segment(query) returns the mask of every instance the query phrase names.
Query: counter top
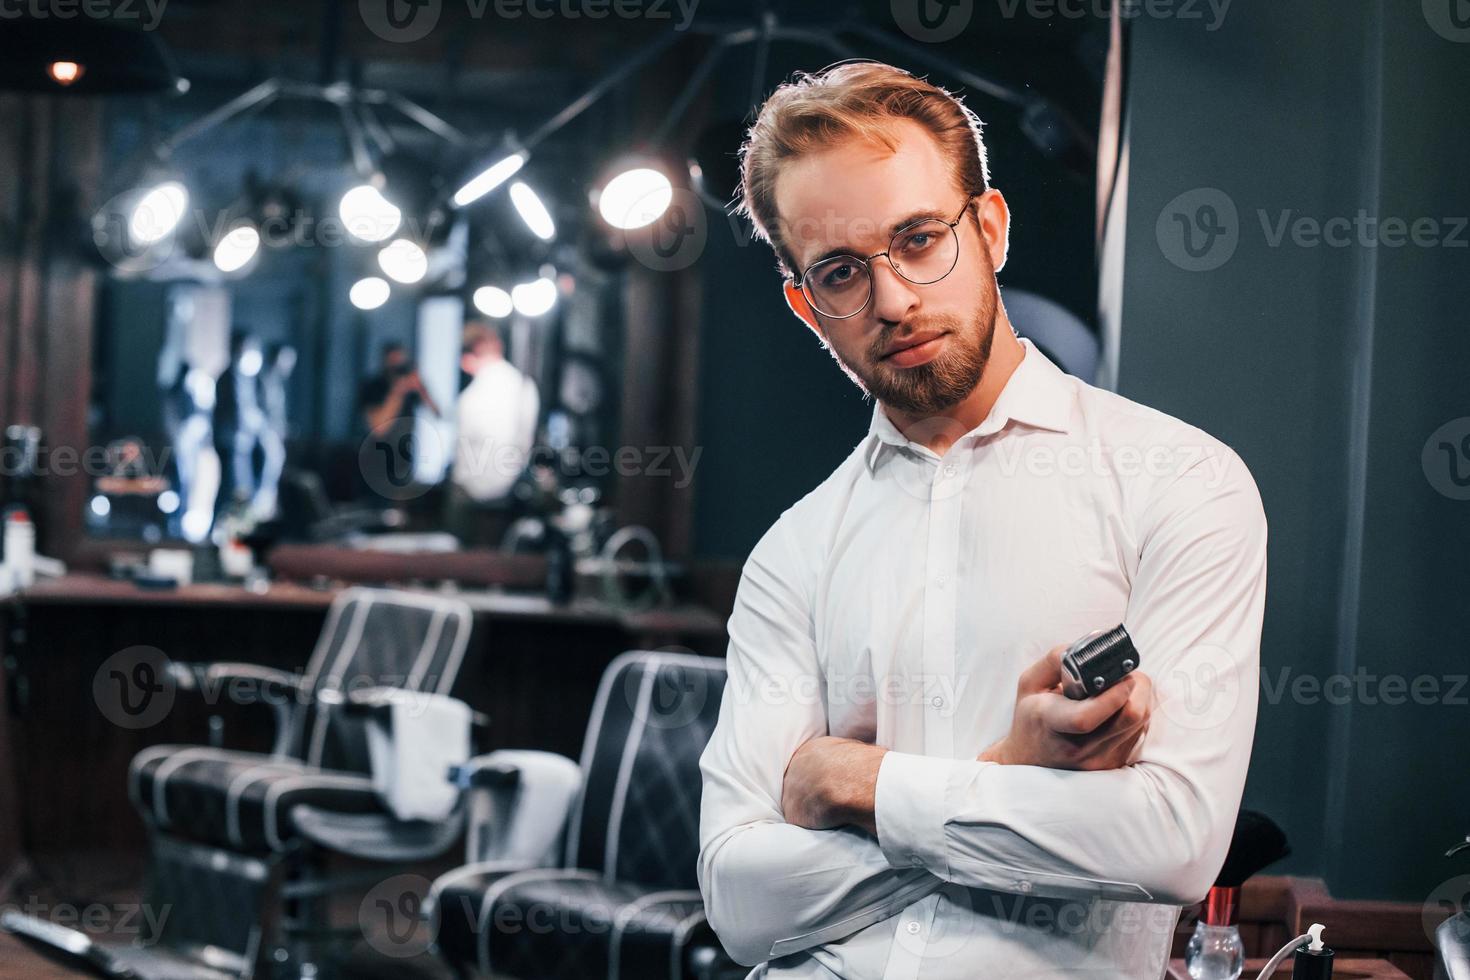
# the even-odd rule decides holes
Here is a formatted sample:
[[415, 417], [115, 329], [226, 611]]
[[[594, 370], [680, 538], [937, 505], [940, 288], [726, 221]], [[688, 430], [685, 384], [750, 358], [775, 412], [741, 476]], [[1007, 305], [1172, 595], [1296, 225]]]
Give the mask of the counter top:
[[[120, 605], [212, 607], [243, 609], [325, 609], [340, 589], [319, 589], [291, 582], [273, 582], [259, 592], [232, 583], [201, 583], [167, 589], [144, 589], [130, 581], [89, 573], [72, 573], [59, 578], [39, 580], [31, 587], [9, 597], [8, 601], [29, 606], [75, 606]], [[463, 598], [475, 612], [493, 617], [552, 622], [618, 625], [632, 633], [675, 633], [712, 635], [724, 632], [725, 622], [713, 612], [702, 606], [683, 604], [644, 610], [621, 609], [597, 598], [585, 597], [558, 605], [543, 594], [489, 590], [454, 590], [422, 589], [409, 590]]]

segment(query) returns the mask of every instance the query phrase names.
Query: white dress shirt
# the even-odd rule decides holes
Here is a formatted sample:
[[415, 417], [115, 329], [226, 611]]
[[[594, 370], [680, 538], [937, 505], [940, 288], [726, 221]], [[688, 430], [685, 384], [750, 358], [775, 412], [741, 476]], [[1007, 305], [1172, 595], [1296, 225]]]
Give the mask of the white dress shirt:
[[[1194, 426], [1065, 374], [1024, 337], [1025, 354], [986, 419], [941, 456], [905, 438], [878, 406], [869, 433], [829, 478], [786, 511], [759, 541], [744, 567], [729, 627], [729, 679], [717, 728], [704, 754], [699, 878], [711, 924], [730, 953], [759, 977], [916, 978], [1163, 977], [1180, 907], [1203, 899], [1223, 864], [1241, 800], [1253, 738], [1266, 572], [1266, 522], [1256, 484], [1237, 453]], [[1155, 686], [1154, 714], [1129, 766], [1104, 772], [976, 762], [977, 755], [1009, 731], [1020, 672], [1054, 646], [1124, 623]], [[876, 839], [853, 827], [815, 832], [785, 823], [780, 805], [784, 771], [800, 744], [825, 733], [886, 746], [876, 785]]]
[[457, 429], [452, 480], [470, 497], [477, 501], [497, 500], [507, 495], [526, 466], [533, 444], [539, 411], [539, 393], [534, 382], [506, 360], [500, 359], [483, 366], [460, 395], [456, 406]]

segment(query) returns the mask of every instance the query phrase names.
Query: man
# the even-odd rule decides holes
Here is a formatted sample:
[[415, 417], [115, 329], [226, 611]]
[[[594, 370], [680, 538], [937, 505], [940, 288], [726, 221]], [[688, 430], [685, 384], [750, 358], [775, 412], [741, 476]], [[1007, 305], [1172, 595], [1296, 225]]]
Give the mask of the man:
[[457, 402], [457, 431], [450, 497], [450, 525], [465, 543], [490, 543], [507, 526], [513, 486], [527, 464], [535, 436], [539, 411], [539, 394], [536, 384], [504, 357], [504, 342], [498, 330], [486, 321], [468, 321], [462, 334], [461, 372], [471, 379]]
[[[743, 208], [779, 257], [788, 304], [875, 404], [870, 432], [829, 478], [783, 513], [746, 560], [729, 626], [728, 682], [718, 726], [704, 755], [699, 877], [710, 922], [729, 952], [758, 976], [872, 978], [1163, 977], [1179, 907], [1202, 899], [1222, 866], [1239, 807], [1252, 743], [1265, 582], [1266, 526], [1258, 492], [1246, 467], [1229, 447], [1193, 426], [1066, 375], [1009, 324], [995, 280], [1006, 260], [1009, 214], [1004, 197], [990, 185], [978, 118], [946, 92], [887, 65], [850, 62], [780, 87], [763, 106], [742, 153]], [[1098, 697], [1074, 702], [1059, 693], [1059, 653], [1075, 638], [1122, 622], [1134, 637], [1143, 667]]]

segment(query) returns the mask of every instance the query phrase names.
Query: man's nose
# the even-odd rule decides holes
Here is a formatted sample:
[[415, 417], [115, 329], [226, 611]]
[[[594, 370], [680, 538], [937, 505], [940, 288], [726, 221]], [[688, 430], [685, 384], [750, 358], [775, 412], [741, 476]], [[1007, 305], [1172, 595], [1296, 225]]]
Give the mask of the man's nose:
[[874, 315], [881, 320], [895, 323], [902, 322], [919, 302], [919, 296], [914, 285], [897, 274], [887, 256], [880, 256], [870, 263], [873, 279], [873, 295]]

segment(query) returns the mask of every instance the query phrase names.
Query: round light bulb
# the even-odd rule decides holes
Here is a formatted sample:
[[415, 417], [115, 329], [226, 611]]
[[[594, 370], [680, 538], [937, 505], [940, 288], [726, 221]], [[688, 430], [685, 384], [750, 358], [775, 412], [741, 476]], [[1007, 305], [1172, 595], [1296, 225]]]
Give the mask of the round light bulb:
[[216, 246], [213, 253], [213, 262], [220, 271], [227, 273], [235, 272], [243, 268], [255, 258], [260, 246], [260, 235], [257, 229], [250, 225], [243, 225], [234, 229], [224, 236]]
[[672, 201], [673, 189], [670, 181], [664, 174], [652, 168], [642, 167], [627, 170], [614, 177], [603, 189], [598, 200], [598, 209], [604, 220], [616, 228], [627, 230], [639, 228], [650, 224], [664, 214]]
[[427, 255], [419, 245], [407, 239], [399, 238], [390, 243], [381, 250], [378, 256], [379, 266], [388, 277], [400, 283], [412, 285], [423, 279], [427, 273], [428, 265]]
[[363, 242], [374, 243], [386, 240], [397, 231], [401, 224], [402, 217], [401, 210], [384, 197], [380, 190], [372, 184], [365, 183], [353, 187], [344, 194], [339, 205], [339, 214], [349, 234]]
[[503, 289], [495, 286], [482, 286], [475, 291], [472, 298], [474, 306], [483, 314], [497, 318], [504, 318], [510, 316], [514, 309], [514, 305], [511, 295]]
[[167, 181], [148, 190], [133, 208], [129, 222], [129, 234], [134, 241], [143, 245], [152, 245], [167, 237], [182, 219], [188, 202], [188, 191], [179, 181]]
[[367, 277], [356, 282], [351, 288], [349, 294], [349, 299], [356, 308], [366, 311], [376, 309], [384, 304], [390, 296], [391, 288], [387, 281], [378, 277]]

